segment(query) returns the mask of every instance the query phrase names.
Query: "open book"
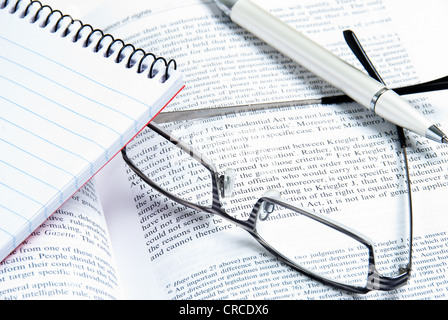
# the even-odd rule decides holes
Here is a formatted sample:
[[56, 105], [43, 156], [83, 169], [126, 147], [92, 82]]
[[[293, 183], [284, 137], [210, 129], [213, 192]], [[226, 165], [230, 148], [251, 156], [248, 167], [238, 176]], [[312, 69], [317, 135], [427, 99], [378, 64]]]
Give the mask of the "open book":
[[[339, 94], [336, 90], [232, 23], [209, 1], [187, 1], [141, 2], [108, 2], [84, 19], [144, 48], [150, 46], [175, 58], [184, 74], [187, 87], [166, 112], [200, 109], [252, 104], [271, 103], [274, 107], [161, 124], [197, 148], [221, 170], [231, 167], [237, 169], [234, 198], [227, 199], [236, 217], [246, 219], [255, 201], [268, 189], [278, 189], [284, 198], [349, 225], [376, 240], [378, 258], [386, 264], [392, 260], [401, 240], [389, 237], [397, 223], [406, 190], [394, 126], [354, 104], [333, 105], [303, 104], [291, 101], [310, 99]], [[353, 294], [328, 287], [288, 268], [260, 246], [244, 231], [217, 217], [197, 212], [165, 198], [145, 184], [117, 157], [55, 213], [0, 265], [0, 299], [65, 298], [112, 299], [447, 299], [448, 220], [444, 203], [448, 190], [447, 148], [406, 131], [413, 194], [414, 224], [413, 276], [408, 284], [394, 291]], [[266, 7], [350, 63], [358, 64], [342, 39], [342, 31], [349, 28], [355, 31], [385, 82], [393, 88], [445, 76], [448, 71], [432, 67], [437, 64], [423, 45], [411, 46], [405, 23], [407, 15], [430, 14], [436, 18], [448, 8], [431, 7], [426, 3], [413, 8], [384, 1], [367, 2], [295, 1], [262, 1]], [[446, 91], [408, 96], [413, 104], [442, 128], [448, 128], [448, 118], [443, 103]], [[142, 148], [138, 161], [165, 161], [163, 145], [151, 145], [144, 132], [131, 143], [132, 148]], [[170, 170], [175, 170], [175, 158], [153, 174], [160, 183], [176, 185], [170, 178]], [[341, 260], [344, 256], [335, 256], [333, 264]]]

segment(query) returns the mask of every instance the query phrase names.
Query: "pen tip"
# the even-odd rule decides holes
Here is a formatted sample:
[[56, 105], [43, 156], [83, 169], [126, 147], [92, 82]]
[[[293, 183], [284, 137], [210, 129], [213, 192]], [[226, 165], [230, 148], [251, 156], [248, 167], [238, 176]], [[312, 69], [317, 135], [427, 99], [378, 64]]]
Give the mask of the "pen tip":
[[445, 134], [439, 129], [434, 125], [433, 125], [429, 127], [426, 133], [426, 137], [434, 141], [441, 143], [447, 144], [448, 142], [448, 138], [446, 134]]

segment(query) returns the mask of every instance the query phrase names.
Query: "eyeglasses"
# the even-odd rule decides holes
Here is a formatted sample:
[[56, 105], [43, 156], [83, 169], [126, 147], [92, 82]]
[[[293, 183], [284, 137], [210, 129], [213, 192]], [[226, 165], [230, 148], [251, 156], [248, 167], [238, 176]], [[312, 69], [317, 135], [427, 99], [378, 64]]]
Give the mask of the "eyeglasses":
[[[397, 129], [404, 165], [408, 213], [400, 213], [399, 223], [403, 225], [403, 243], [394, 243], [393, 248], [401, 254], [393, 257], [398, 262], [393, 265], [399, 267], [386, 275], [379, 273], [374, 242], [364, 235], [324, 215], [298, 206], [281, 198], [277, 191], [271, 190], [262, 195], [251, 208], [247, 220], [236, 219], [222, 204], [223, 200], [231, 194], [235, 186], [235, 171], [228, 168], [224, 174], [219, 173], [212, 162], [190, 146], [152, 122], [142, 141], [149, 144], [146, 151], [128, 145], [122, 152], [124, 160], [141, 179], [162, 194], [186, 207], [199, 211], [218, 215], [235, 224], [249, 233], [265, 248], [288, 266], [312, 278], [337, 288], [360, 293], [365, 293], [371, 290], [392, 290], [406, 284], [410, 278], [412, 243], [412, 203], [405, 137], [401, 127]], [[353, 33], [345, 32], [347, 42], [351, 48], [356, 47], [361, 53], [360, 61], [372, 76], [379, 77], [357, 41]], [[436, 83], [438, 90], [445, 85], [443, 79], [431, 83]], [[163, 158], [155, 158], [155, 151], [167, 155]], [[413, 86], [412, 91], [421, 92], [419, 86]], [[132, 150], [138, 150], [134, 155]]]

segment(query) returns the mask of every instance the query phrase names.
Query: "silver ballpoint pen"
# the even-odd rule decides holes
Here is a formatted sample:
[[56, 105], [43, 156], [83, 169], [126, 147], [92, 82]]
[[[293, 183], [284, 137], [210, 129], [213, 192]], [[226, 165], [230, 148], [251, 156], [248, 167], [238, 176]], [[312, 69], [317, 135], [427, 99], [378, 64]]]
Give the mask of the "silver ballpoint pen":
[[381, 83], [344, 61], [303, 35], [298, 31], [277, 18], [251, 0], [214, 0], [217, 6], [230, 17], [232, 21], [239, 25], [316, 75], [344, 92], [355, 101], [396, 125], [400, 126], [432, 140], [442, 143], [448, 143], [448, 137], [418, 111], [407, 101]]

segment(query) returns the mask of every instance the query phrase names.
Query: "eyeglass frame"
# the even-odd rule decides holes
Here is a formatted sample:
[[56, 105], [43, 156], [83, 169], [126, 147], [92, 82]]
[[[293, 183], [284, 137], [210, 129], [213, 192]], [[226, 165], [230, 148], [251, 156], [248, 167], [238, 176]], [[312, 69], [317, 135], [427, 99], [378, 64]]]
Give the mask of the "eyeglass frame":
[[[373, 290], [393, 290], [406, 284], [411, 277], [413, 230], [413, 221], [412, 202], [409, 169], [406, 150], [406, 143], [403, 129], [397, 126], [397, 131], [405, 162], [405, 167], [408, 193], [409, 211], [409, 249], [408, 262], [405, 268], [400, 268], [400, 274], [392, 277], [384, 276], [377, 271], [375, 261], [375, 253], [373, 241], [360, 233], [337, 222], [314, 212], [308, 211], [296, 206], [290, 202], [273, 196], [263, 196], [256, 202], [248, 219], [244, 221], [235, 218], [228, 214], [222, 206], [219, 193], [223, 192], [225, 176], [219, 174], [213, 163], [189, 145], [169, 133], [153, 122], [150, 122], [147, 126], [201, 163], [210, 172], [212, 180], [212, 206], [208, 207], [189, 202], [176, 196], [155, 183], [139, 170], [126, 154], [126, 147], [122, 149], [122, 155], [125, 161], [142, 180], [159, 192], [172, 200], [192, 209], [217, 215], [236, 225], [246, 231], [252, 236], [266, 249], [284, 263], [290, 267], [313, 279], [337, 288], [357, 293], [366, 293]], [[258, 233], [256, 227], [257, 217], [260, 213], [260, 207], [265, 202], [280, 205], [321, 223], [348, 236], [365, 245], [369, 252], [369, 261], [367, 281], [364, 287], [335, 281], [304, 268], [297, 264], [269, 245]], [[349, 47], [370, 75], [377, 80], [384, 83], [362, 47], [354, 32], [350, 30], [344, 30], [344, 37]], [[448, 89], [448, 76], [435, 80], [415, 85], [394, 89], [398, 94], [409, 94]], [[345, 96], [336, 96], [335, 102], [348, 102]], [[333, 103], [331, 96], [327, 103]]]
[[[261, 196], [255, 204], [249, 217], [247, 220], [239, 220], [228, 214], [222, 206], [220, 199], [220, 193], [223, 192], [224, 176], [219, 174], [213, 163], [192, 147], [168, 132], [164, 130], [158, 125], [152, 122], [146, 126], [187, 153], [193, 158], [200, 162], [210, 173], [212, 181], [212, 203], [211, 207], [196, 204], [180, 198], [159, 186], [144, 174], [129, 158], [126, 151], [126, 146], [122, 151], [122, 155], [127, 165], [146, 183], [165, 196], [178, 203], [195, 210], [218, 215], [248, 232], [251, 235], [266, 249], [280, 260], [292, 268], [308, 276], [325, 284], [331, 285], [337, 288], [358, 293], [366, 293], [372, 290], [392, 290], [406, 284], [410, 276], [410, 263], [408, 263], [404, 271], [396, 277], [387, 277], [380, 274], [376, 269], [374, 244], [369, 238], [333, 220], [316, 213], [308, 211], [296, 206], [290, 202], [274, 196]], [[356, 240], [361, 244], [365, 245], [369, 252], [369, 261], [367, 282], [364, 287], [347, 284], [335, 281], [315, 273], [297, 264], [272, 247], [258, 234], [256, 226], [257, 217], [260, 212], [260, 207], [265, 202], [280, 205], [321, 223], [338, 231]]]

